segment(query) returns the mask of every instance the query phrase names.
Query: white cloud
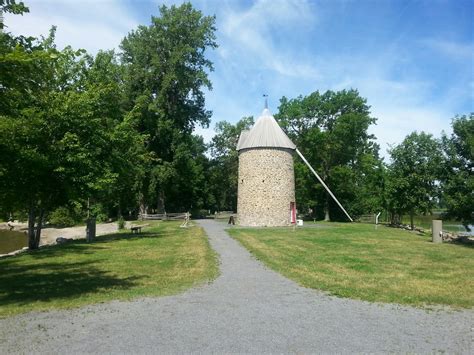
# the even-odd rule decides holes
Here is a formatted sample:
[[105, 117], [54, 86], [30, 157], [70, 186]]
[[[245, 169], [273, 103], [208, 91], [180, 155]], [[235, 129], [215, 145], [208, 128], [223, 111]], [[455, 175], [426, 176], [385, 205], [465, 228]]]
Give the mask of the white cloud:
[[74, 48], [83, 48], [95, 54], [99, 49], [110, 49], [117, 48], [122, 38], [138, 24], [127, 10], [122, 2], [116, 1], [77, 1], [70, 2], [55, 0], [47, 1], [28, 1], [29, 12], [22, 16], [7, 14], [5, 19], [9, 32], [37, 37], [41, 35], [47, 35], [51, 26], [57, 25], [56, 42], [60, 49], [69, 44]]
[[471, 43], [463, 43], [457, 42], [441, 39], [426, 39], [419, 41], [422, 45], [432, 49], [452, 59], [461, 60], [472, 59], [474, 51], [474, 45]]
[[[292, 43], [285, 43], [278, 35], [278, 28], [274, 34], [275, 26], [280, 26], [286, 31], [291, 31], [291, 26], [295, 26], [297, 36], [305, 33], [301, 28], [317, 24], [317, 17], [314, 10], [306, 3], [286, 3], [280, 7], [276, 6], [272, 13], [265, 10], [264, 2], [258, 2], [244, 11], [226, 10], [221, 26], [221, 46], [218, 53], [222, 63], [215, 68], [220, 72], [216, 75], [217, 93], [211, 93], [209, 97], [215, 96], [216, 100], [209, 101], [216, 114], [220, 111], [217, 97], [226, 102], [233, 101], [228, 112], [240, 112], [238, 104], [247, 109], [253, 109], [252, 115], [258, 115], [258, 109], [262, 106], [260, 97], [263, 89], [270, 94], [271, 104], [274, 109], [278, 105], [276, 101], [283, 95], [292, 98], [301, 94], [305, 96], [315, 90], [325, 91], [329, 89], [337, 90], [353, 88], [357, 88], [372, 107], [372, 115], [379, 118], [377, 125], [371, 128], [381, 146], [381, 154], [387, 158], [386, 150], [389, 144], [400, 143], [406, 135], [415, 130], [428, 132], [438, 136], [442, 130], [449, 130], [449, 119], [452, 115], [452, 102], [447, 99], [442, 103], [433, 103], [431, 95], [433, 83], [415, 76], [398, 74], [398, 68], [406, 66], [412, 59], [409, 52], [403, 50], [406, 44], [401, 37], [395, 41], [384, 44], [378, 52], [341, 54], [336, 51], [322, 52], [310, 58], [298, 52]], [[235, 115], [227, 118], [220, 115], [214, 115], [218, 120], [225, 119], [235, 122], [243, 115]], [[251, 94], [255, 103], [247, 102]], [[234, 83], [238, 76], [243, 83]], [[282, 25], [277, 21], [284, 18]], [[239, 95], [238, 90], [247, 92]]]
[[257, 2], [247, 10], [241, 11], [229, 8], [223, 14], [222, 27], [223, 41], [222, 48], [219, 53], [225, 59], [229, 59], [229, 54], [241, 58], [252, 63], [254, 67], [270, 70], [282, 75], [293, 77], [317, 78], [321, 75], [310, 62], [304, 62], [301, 57], [301, 52], [295, 51], [291, 43], [286, 43], [289, 39], [287, 34], [313, 25], [317, 18], [311, 4], [305, 1], [274, 1], [262, 0]]
[[203, 128], [199, 126], [198, 126], [194, 129], [194, 133], [197, 135], [202, 136], [205, 143], [210, 143], [213, 137], [214, 137], [216, 133], [213, 128]]
[[[354, 87], [359, 89], [361, 96], [367, 98], [371, 109], [372, 116], [377, 118], [377, 124], [370, 128], [370, 132], [376, 136], [381, 148], [380, 154], [388, 160], [387, 148], [394, 144], [398, 144], [410, 133], [414, 131], [430, 133], [439, 138], [442, 131], [450, 131], [450, 118], [454, 116], [452, 102], [432, 102], [430, 94], [432, 88], [430, 82], [404, 79], [396, 80], [386, 78], [390, 75], [381, 68], [375, 70], [376, 74], [372, 75], [374, 67], [368, 71], [362, 70], [357, 74], [353, 74], [352, 79], [341, 83], [338, 89]], [[345, 88], [342, 84], [347, 84]]]
[[388, 160], [389, 155], [387, 151], [391, 145], [398, 144], [410, 133], [414, 131], [430, 133], [435, 137], [440, 137], [442, 131], [449, 132], [451, 131], [448, 118], [451, 117], [449, 112], [417, 106], [404, 106], [400, 107], [392, 106], [382, 106], [373, 110], [373, 115], [379, 118], [377, 124], [370, 129], [370, 133], [373, 133], [377, 138], [377, 140], [381, 147], [380, 153]]
[[[334, 81], [333, 85], [329, 84], [330, 89], [337, 90], [355, 88], [359, 90], [361, 96], [367, 98], [371, 111], [372, 116], [377, 118], [377, 124], [372, 126], [369, 131], [376, 136], [381, 149], [380, 154], [388, 160], [389, 156], [387, 150], [391, 145], [398, 144], [409, 134], [414, 131], [431, 133], [434, 137], [439, 137], [442, 131], [450, 132], [450, 118], [454, 116], [455, 100], [447, 97], [444, 101], [433, 102], [432, 93], [434, 82], [410, 76], [398, 76], [393, 74], [400, 58], [390, 56], [386, 53], [382, 53], [379, 57], [375, 56], [365, 62], [357, 59], [340, 58], [341, 61], [348, 63], [342, 71], [338, 63], [328, 61], [324, 63], [332, 74], [327, 83]], [[333, 80], [340, 74], [340, 81]]]

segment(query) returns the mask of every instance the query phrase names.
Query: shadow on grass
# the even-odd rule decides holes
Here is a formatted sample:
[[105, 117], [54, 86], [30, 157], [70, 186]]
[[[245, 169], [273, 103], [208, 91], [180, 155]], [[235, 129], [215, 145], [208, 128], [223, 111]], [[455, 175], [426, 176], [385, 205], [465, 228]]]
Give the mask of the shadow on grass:
[[451, 244], [464, 247], [467, 248], [469, 248], [474, 249], [474, 244], [472, 243], [467, 243], [459, 241], [454, 242], [450, 243]]
[[88, 243], [84, 240], [75, 240], [59, 245], [48, 246], [17, 256], [0, 260], [0, 306], [15, 305], [21, 305], [37, 301], [48, 301], [72, 299], [88, 293], [103, 292], [107, 290], [128, 289], [134, 287], [142, 277], [136, 277], [120, 278], [109, 272], [99, 268], [100, 264], [107, 256], [106, 251], [109, 247], [104, 244], [124, 240], [131, 242], [146, 239], [167, 237], [156, 233], [144, 233], [139, 234], [119, 233], [97, 237], [94, 242]]
[[[163, 233], [149, 232], [143, 232], [138, 234], [136, 233], [121, 233], [109, 234], [96, 237], [92, 244], [93, 246], [94, 244], [107, 243], [113, 241], [121, 240], [134, 241], [146, 238], [162, 238], [165, 236]], [[82, 240], [83, 243], [87, 243], [86, 241]]]
[[[23, 255], [27, 255], [35, 259], [50, 259], [50, 258], [66, 256], [68, 253], [73, 254], [75, 253], [83, 255], [93, 254], [105, 248], [95, 244], [87, 243], [82, 240], [75, 240], [65, 244], [59, 245], [55, 245], [45, 246], [36, 250], [28, 251]], [[7, 260], [16, 260], [17, 258], [21, 258], [22, 254], [18, 256]], [[4, 266], [0, 261], [0, 269]]]
[[15, 305], [22, 305], [37, 301], [48, 301], [72, 299], [81, 295], [109, 289], [127, 289], [133, 287], [136, 283], [139, 277], [118, 278], [94, 266], [93, 261], [57, 263], [53, 262], [42, 262], [35, 264], [21, 264], [15, 257], [4, 261], [0, 265], [0, 306]]
[[[107, 243], [120, 240], [127, 241], [131, 241], [129, 242], [147, 239], [160, 239], [174, 237], [179, 237], [187, 233], [178, 231], [173, 231], [165, 232], [161, 231], [159, 232], [143, 232], [139, 234], [127, 233], [121, 233], [105, 235], [97, 237], [91, 245], [98, 244]], [[83, 239], [82, 242], [88, 244]]]
[[97, 237], [92, 243], [88, 243], [84, 239], [71, 241], [64, 244], [49, 246], [17, 256], [0, 260], [0, 306], [20, 306], [39, 301], [43, 302], [66, 301], [88, 294], [106, 292], [110, 290], [125, 290], [134, 287], [146, 276], [118, 277], [116, 273], [119, 269], [113, 271], [108, 271], [100, 268], [102, 261], [109, 261], [110, 255], [106, 253], [110, 242], [135, 242], [174, 237], [180, 237], [182, 233], [178, 231], [146, 231], [140, 234], [126, 233], [117, 233]]
[[[450, 242], [446, 241], [442, 241], [444, 242], [437, 244], [440, 245], [449, 245], [461, 247], [474, 249], [474, 243], [468, 243], [461, 241], [454, 241]], [[434, 243], [433, 242], [431, 236], [424, 235], [420, 235], [423, 237], [423, 236], [427, 238], [423, 241], [430, 244], [436, 244]]]
[[[156, 239], [167, 237], [164, 235], [150, 232], [150, 233], [133, 234], [129, 233], [122, 233], [110, 234], [96, 237], [96, 238], [92, 243], [88, 242], [84, 239], [79, 239], [71, 240], [63, 244], [46, 245], [37, 250], [27, 251], [26, 255], [28, 255], [36, 259], [42, 259], [65, 255], [65, 253], [93, 254], [102, 250], [106, 249], [106, 247], [101, 245], [112, 242], [123, 240], [133, 242], [142, 239], [147, 239], [151, 238]], [[0, 269], [2, 264], [0, 262]]]

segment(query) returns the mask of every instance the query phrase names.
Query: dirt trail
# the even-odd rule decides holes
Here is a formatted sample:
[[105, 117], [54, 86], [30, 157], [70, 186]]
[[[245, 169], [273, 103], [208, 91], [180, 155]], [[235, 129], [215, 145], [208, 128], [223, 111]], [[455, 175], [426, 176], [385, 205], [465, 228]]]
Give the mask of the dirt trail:
[[[57, 228], [46, 227], [42, 229], [40, 245], [44, 245], [51, 244], [55, 243], [56, 239], [60, 237], [67, 238], [78, 239], [85, 238], [86, 232], [86, 226], [75, 226], [77, 227]], [[96, 234], [99, 235], [111, 234], [118, 231], [118, 227], [116, 222], [112, 222], [110, 223], [102, 223], [96, 225]], [[27, 223], [17, 223], [9, 223], [14, 226], [14, 230], [24, 232], [26, 233], [27, 229]], [[0, 228], [5, 229], [9, 229], [8, 224], [1, 224]], [[127, 222], [126, 227], [129, 228], [130, 226], [130, 222]]]

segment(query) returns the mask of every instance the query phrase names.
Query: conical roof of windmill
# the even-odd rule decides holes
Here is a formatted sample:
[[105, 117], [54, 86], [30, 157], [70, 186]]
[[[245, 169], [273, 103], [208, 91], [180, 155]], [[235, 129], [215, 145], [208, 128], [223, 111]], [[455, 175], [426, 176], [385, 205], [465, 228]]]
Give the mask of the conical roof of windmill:
[[250, 130], [241, 132], [237, 146], [237, 150], [252, 148], [264, 147], [281, 148], [296, 149], [295, 145], [284, 132], [268, 109], [265, 108], [253, 127]]

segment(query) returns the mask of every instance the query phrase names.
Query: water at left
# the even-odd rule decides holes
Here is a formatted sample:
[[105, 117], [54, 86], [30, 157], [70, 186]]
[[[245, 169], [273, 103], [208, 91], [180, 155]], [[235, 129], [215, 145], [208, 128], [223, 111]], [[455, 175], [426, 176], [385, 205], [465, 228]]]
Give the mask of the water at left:
[[23, 232], [4, 230], [0, 229], [0, 254], [5, 254], [17, 250], [21, 249], [26, 246], [28, 242], [27, 235]]

